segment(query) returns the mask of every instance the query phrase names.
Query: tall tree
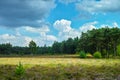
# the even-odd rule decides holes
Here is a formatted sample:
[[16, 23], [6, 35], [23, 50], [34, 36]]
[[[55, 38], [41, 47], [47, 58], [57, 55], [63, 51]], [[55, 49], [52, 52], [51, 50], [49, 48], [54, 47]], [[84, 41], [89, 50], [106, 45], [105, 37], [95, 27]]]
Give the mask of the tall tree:
[[6, 44], [0, 44], [0, 54], [7, 54], [8, 56], [8, 54], [12, 53], [12, 44], [8, 43], [4, 43]]
[[111, 55], [117, 56], [117, 45], [120, 44], [120, 29], [118, 28], [112, 28], [107, 27], [103, 28], [95, 29], [85, 32], [84, 34], [83, 32], [79, 40], [78, 49], [80, 50], [84, 50], [82, 51], [93, 53], [97, 51], [100, 51], [102, 54], [103, 55], [106, 57], [110, 57], [108, 56]]
[[52, 46], [52, 49], [53, 53], [61, 53], [61, 43], [60, 43], [56, 41], [55, 41]]
[[32, 39], [29, 43], [29, 48], [31, 52], [31, 54], [36, 54], [37, 52], [37, 45], [36, 44]]

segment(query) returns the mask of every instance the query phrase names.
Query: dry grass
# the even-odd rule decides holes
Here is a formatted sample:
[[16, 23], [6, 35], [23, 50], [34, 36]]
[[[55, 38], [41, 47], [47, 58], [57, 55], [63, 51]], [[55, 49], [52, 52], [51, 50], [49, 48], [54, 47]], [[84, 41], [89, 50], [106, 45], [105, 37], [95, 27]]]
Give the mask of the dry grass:
[[6, 57], [0, 58], [0, 65], [16, 65], [20, 62], [25, 65], [34, 65], [32, 66], [37, 65], [44, 65], [42, 66], [46, 65], [44, 66], [51, 64], [56, 65], [60, 64], [62, 65], [66, 65], [66, 66], [70, 64], [74, 65], [78, 64], [77, 65], [81, 64], [80, 65], [94, 66], [98, 66], [105, 65], [110, 66], [118, 64], [120, 64], [120, 59], [83, 59], [77, 58], [77, 55], [75, 58], [74, 54], [72, 57], [72, 55], [68, 55], [67, 57], [67, 55], [65, 56], [61, 55], [63, 56], [44, 56], [30, 57]]
[[[44, 56], [30, 57], [32, 56], [26, 57], [1, 57], [0, 60], [0, 78], [4, 80], [9, 80], [8, 78], [12, 79], [13, 80], [19, 80], [17, 79], [22, 78], [26, 80], [95, 80], [93, 79], [100, 80], [113, 80], [117, 78], [120, 74], [120, 59], [81, 59], [77, 57], [79, 56], [71, 55], [62, 55], [58, 56]], [[15, 66], [16, 65], [20, 62], [22, 62], [22, 63], [26, 68], [26, 72], [24, 76], [20, 77], [14, 76], [14, 72]], [[8, 73], [9, 74], [4, 74], [4, 73]]]

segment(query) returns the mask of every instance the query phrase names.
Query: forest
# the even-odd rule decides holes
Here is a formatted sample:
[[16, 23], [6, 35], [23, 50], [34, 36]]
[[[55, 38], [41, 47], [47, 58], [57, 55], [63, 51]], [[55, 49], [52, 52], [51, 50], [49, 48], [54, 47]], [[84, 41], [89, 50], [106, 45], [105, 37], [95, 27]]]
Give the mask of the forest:
[[68, 39], [61, 42], [59, 42], [55, 41], [52, 45], [53, 46], [48, 46], [44, 45], [43, 47], [36, 46], [38, 45], [33, 41], [29, 42], [29, 43], [28, 47], [12, 46], [12, 44], [8, 43], [0, 44], [0, 54], [3, 55], [15, 55], [13, 54], [22, 55], [30, 55], [30, 54], [34, 55], [51, 54], [75, 54], [80, 52], [81, 51], [85, 51], [83, 52], [93, 54], [97, 51], [99, 51], [101, 53], [102, 57], [107, 57], [105, 58], [119, 56], [120, 54], [120, 29], [116, 27], [111, 28], [107, 27], [103, 27], [105, 28], [93, 29], [94, 30], [89, 30], [86, 32], [82, 32], [78, 37], [74, 38], [68, 38]]

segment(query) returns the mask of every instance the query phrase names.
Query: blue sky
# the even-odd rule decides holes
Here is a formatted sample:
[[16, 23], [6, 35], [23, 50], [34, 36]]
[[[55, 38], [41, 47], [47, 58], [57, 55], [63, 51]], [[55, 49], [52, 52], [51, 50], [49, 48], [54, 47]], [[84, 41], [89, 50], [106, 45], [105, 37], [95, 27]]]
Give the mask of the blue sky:
[[29, 42], [32, 40], [33, 40], [40, 46], [44, 46], [45, 44], [49, 46], [50, 44], [51, 46], [54, 41], [62, 41], [68, 39], [69, 37], [74, 38], [78, 36], [79, 38], [81, 34], [81, 32], [85, 32], [88, 30], [94, 29], [95, 28], [99, 28], [107, 26], [112, 27], [119, 27], [120, 23], [120, 1], [118, 0], [0, 0], [0, 43], [6, 43], [10, 42], [12, 45], [17, 46], [28, 46]]

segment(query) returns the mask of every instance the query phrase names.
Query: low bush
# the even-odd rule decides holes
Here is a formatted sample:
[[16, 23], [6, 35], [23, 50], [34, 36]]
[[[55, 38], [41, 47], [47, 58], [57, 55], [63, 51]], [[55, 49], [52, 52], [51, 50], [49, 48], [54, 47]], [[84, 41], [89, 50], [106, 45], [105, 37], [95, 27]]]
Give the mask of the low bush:
[[93, 54], [94, 58], [102, 58], [101, 52], [97, 51]]
[[80, 54], [80, 58], [86, 58], [86, 53], [83, 51], [81, 51]]
[[17, 75], [23, 75], [25, 72], [25, 70], [22, 64], [21, 63], [20, 61], [16, 68], [15, 73]]

